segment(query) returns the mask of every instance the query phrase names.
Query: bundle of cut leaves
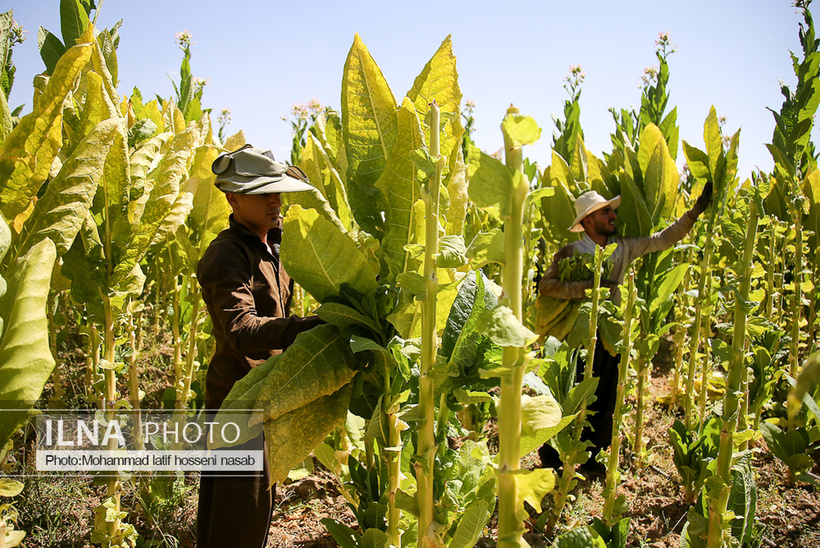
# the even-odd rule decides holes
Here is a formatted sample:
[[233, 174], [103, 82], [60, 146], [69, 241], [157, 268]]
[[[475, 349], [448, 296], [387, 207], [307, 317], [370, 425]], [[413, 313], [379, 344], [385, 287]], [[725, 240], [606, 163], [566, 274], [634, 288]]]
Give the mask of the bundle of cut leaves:
[[[537, 300], [536, 331], [540, 336], [542, 341], [551, 336], [561, 341], [566, 339], [581, 314], [582, 299], [569, 300], [540, 294]], [[563, 259], [558, 263], [559, 279], [563, 282], [588, 281], [593, 280], [594, 256], [590, 253], [575, 252], [572, 256]], [[608, 279], [611, 269], [611, 262], [605, 261], [602, 279]]]

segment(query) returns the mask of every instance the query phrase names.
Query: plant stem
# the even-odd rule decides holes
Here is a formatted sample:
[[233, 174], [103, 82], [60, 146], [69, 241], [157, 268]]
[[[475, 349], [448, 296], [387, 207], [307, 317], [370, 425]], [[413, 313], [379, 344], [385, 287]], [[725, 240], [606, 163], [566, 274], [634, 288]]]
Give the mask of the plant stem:
[[616, 403], [613, 418], [613, 432], [606, 474], [605, 487], [603, 493], [605, 500], [603, 515], [604, 522], [611, 527], [620, 516], [614, 516], [614, 509], [617, 496], [617, 486], [618, 482], [616, 477], [618, 469], [620, 445], [621, 441], [620, 430], [627, 385], [630, 356], [633, 344], [631, 334], [633, 318], [632, 314], [637, 293], [634, 281], [634, 271], [631, 271], [628, 280], [628, 293], [624, 316], [622, 359], [619, 365], [619, 371]]
[[[711, 258], [713, 246], [713, 240], [711, 236], [714, 232], [714, 227], [717, 207], [713, 207], [705, 232], [707, 236], [700, 268], [700, 277], [698, 283], [698, 295], [696, 300], [695, 317], [692, 327], [689, 350], [689, 361], [687, 379], [687, 389], [685, 403], [685, 422], [688, 430], [692, 430], [694, 415], [693, 410], [694, 396], [695, 374], [701, 337], [701, 333], [704, 329], [704, 324], [708, 323], [710, 314], [704, 319], [704, 306], [710, 311], [709, 302], [710, 296], [707, 287], [707, 280], [711, 278]], [[706, 387], [705, 383], [701, 388], [701, 392], [705, 395]], [[705, 352], [708, 360], [708, 351]]]
[[796, 196], [795, 201], [799, 203], [792, 206], [792, 215], [795, 233], [795, 250], [794, 279], [793, 283], [794, 287], [791, 313], [789, 321], [791, 321], [791, 341], [789, 358], [790, 374], [795, 379], [799, 368], [800, 336], [801, 338], [800, 326], [802, 318], [802, 288], [804, 275], [803, 250], [802, 209], [799, 204], [803, 196]]
[[200, 296], [201, 290], [194, 277], [190, 276], [188, 279], [189, 289], [189, 294], [193, 299], [193, 306], [191, 314], [190, 327], [188, 337], [188, 347], [186, 355], [186, 361], [182, 376], [182, 383], [181, 390], [177, 392], [177, 396], [176, 409], [179, 410], [188, 408], [190, 397], [190, 389], [195, 371], [194, 371], [197, 346], [197, 339], [202, 300]]
[[435, 177], [429, 182], [428, 191], [423, 196], [426, 208], [424, 276], [426, 281], [426, 295], [421, 304], [422, 314], [422, 341], [419, 389], [420, 429], [418, 436], [416, 471], [419, 510], [418, 533], [418, 547], [430, 548], [435, 545], [432, 528], [434, 517], [434, 459], [436, 451], [435, 440], [435, 411], [433, 369], [437, 347], [436, 316], [436, 296], [438, 286], [435, 257], [438, 252], [438, 220], [439, 200], [443, 158], [440, 157], [440, 111], [435, 101], [431, 103], [430, 146], [430, 155], [437, 160]]
[[[520, 435], [522, 426], [521, 395], [526, 358], [524, 347], [504, 347], [502, 354], [502, 367], [509, 369], [511, 374], [502, 376], [499, 418], [499, 450], [498, 489], [499, 506], [498, 547], [509, 548], [523, 546], [524, 525], [518, 514], [518, 488], [515, 474], [520, 468]], [[504, 226], [505, 250], [505, 262], [502, 274], [503, 295], [516, 319], [522, 320], [523, 235], [524, 206], [528, 190], [525, 176], [513, 178], [517, 183], [510, 195], [510, 215]], [[510, 137], [505, 132], [506, 165], [519, 173], [523, 173], [523, 149], [519, 146], [514, 146]], [[507, 110], [507, 116], [518, 114], [518, 109], [512, 106]]]
[[749, 222], [743, 255], [738, 266], [738, 274], [741, 280], [734, 312], [734, 327], [732, 345], [732, 356], [727, 374], [725, 395], [723, 405], [722, 424], [716, 474], [722, 480], [720, 488], [715, 494], [707, 490], [708, 521], [707, 548], [719, 548], [724, 545], [724, 519], [732, 484], [731, 468], [734, 446], [734, 435], [737, 429], [738, 420], [740, 388], [744, 368], [744, 352], [746, 332], [747, 313], [744, 308], [750, 292], [752, 263], [758, 220], [757, 204], [752, 200], [750, 204]]

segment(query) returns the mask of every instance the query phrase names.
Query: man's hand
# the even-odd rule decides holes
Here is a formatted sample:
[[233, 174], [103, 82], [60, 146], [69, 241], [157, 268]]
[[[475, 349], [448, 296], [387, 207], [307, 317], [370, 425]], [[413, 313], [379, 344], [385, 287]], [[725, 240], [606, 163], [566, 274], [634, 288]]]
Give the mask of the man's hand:
[[694, 206], [692, 207], [691, 211], [695, 218], [705, 211], [711, 200], [713, 187], [711, 181], [704, 186], [704, 187]]

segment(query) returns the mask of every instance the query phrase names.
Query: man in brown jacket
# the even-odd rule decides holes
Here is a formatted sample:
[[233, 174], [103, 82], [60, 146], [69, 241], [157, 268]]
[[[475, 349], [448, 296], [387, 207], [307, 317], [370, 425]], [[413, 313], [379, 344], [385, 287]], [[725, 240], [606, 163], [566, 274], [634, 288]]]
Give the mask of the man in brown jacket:
[[[615, 209], [620, 205], [620, 196], [607, 200], [595, 191], [586, 192], [576, 199], [575, 206], [577, 216], [569, 228], [570, 232], [584, 232], [583, 238], [560, 248], [538, 285], [538, 294], [563, 299], [584, 299], [586, 290], [592, 288], [593, 281], [563, 281], [559, 279], [559, 263], [577, 252], [594, 254], [596, 246], [604, 247], [612, 243], [618, 244], [610, 259], [612, 269], [609, 278], [601, 281], [602, 286], [611, 288], [611, 300], [620, 304], [619, 288], [632, 261], [647, 254], [670, 248], [688, 233], [701, 213], [705, 210], [711, 200], [712, 184], [707, 183], [694, 206], [679, 219], [661, 231], [646, 237], [625, 237], [617, 235], [615, 223], [617, 216]], [[612, 433], [612, 419], [616, 401], [620, 355], [613, 356], [604, 348], [600, 335], [594, 351], [593, 375], [599, 379], [595, 402], [588, 407], [594, 413], [589, 419], [592, 432], [585, 430], [583, 437], [592, 443], [590, 460], [580, 468], [589, 475], [602, 475], [605, 471], [604, 467], [594, 460], [598, 452], [610, 445]], [[538, 450], [544, 467], [559, 467], [560, 463], [557, 453], [549, 444], [545, 444]], [[582, 375], [585, 365], [579, 360], [577, 371]]]
[[[215, 412], [223, 403], [234, 384], [253, 368], [288, 347], [299, 333], [322, 323], [315, 317], [301, 318], [287, 314], [293, 284], [282, 267], [278, 251], [281, 238], [280, 193], [314, 190], [300, 170], [275, 161], [271, 152], [247, 145], [236, 151], [220, 155], [213, 163], [216, 187], [224, 192], [233, 212], [229, 221], [230, 225], [214, 239], [198, 264], [197, 275], [213, 326], [215, 351], [207, 372], [205, 394], [206, 408]], [[265, 470], [257, 475], [203, 472], [201, 477], [198, 516], [198, 548], [262, 548], [266, 545], [275, 488], [269, 489], [269, 475], [266, 461]]]

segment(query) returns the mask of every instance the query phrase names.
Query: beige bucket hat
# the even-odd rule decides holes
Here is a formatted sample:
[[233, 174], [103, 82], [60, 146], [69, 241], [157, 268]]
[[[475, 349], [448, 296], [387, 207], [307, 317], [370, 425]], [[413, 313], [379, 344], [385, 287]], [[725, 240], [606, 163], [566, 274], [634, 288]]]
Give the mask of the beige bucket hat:
[[252, 147], [251, 145], [246, 145], [235, 151], [221, 154], [212, 164], [212, 171], [216, 175], [215, 186], [220, 190], [227, 193], [250, 194], [287, 193], [301, 191], [316, 190], [313, 186], [309, 184], [307, 177], [301, 169], [276, 161], [271, 151]]
[[568, 230], [572, 232], [583, 232], [584, 230], [580, 222], [588, 215], [609, 205], [614, 209], [620, 206], [621, 200], [620, 195], [608, 200], [604, 199], [597, 191], [588, 191], [577, 198], [574, 204], [577, 215], [573, 223]]

